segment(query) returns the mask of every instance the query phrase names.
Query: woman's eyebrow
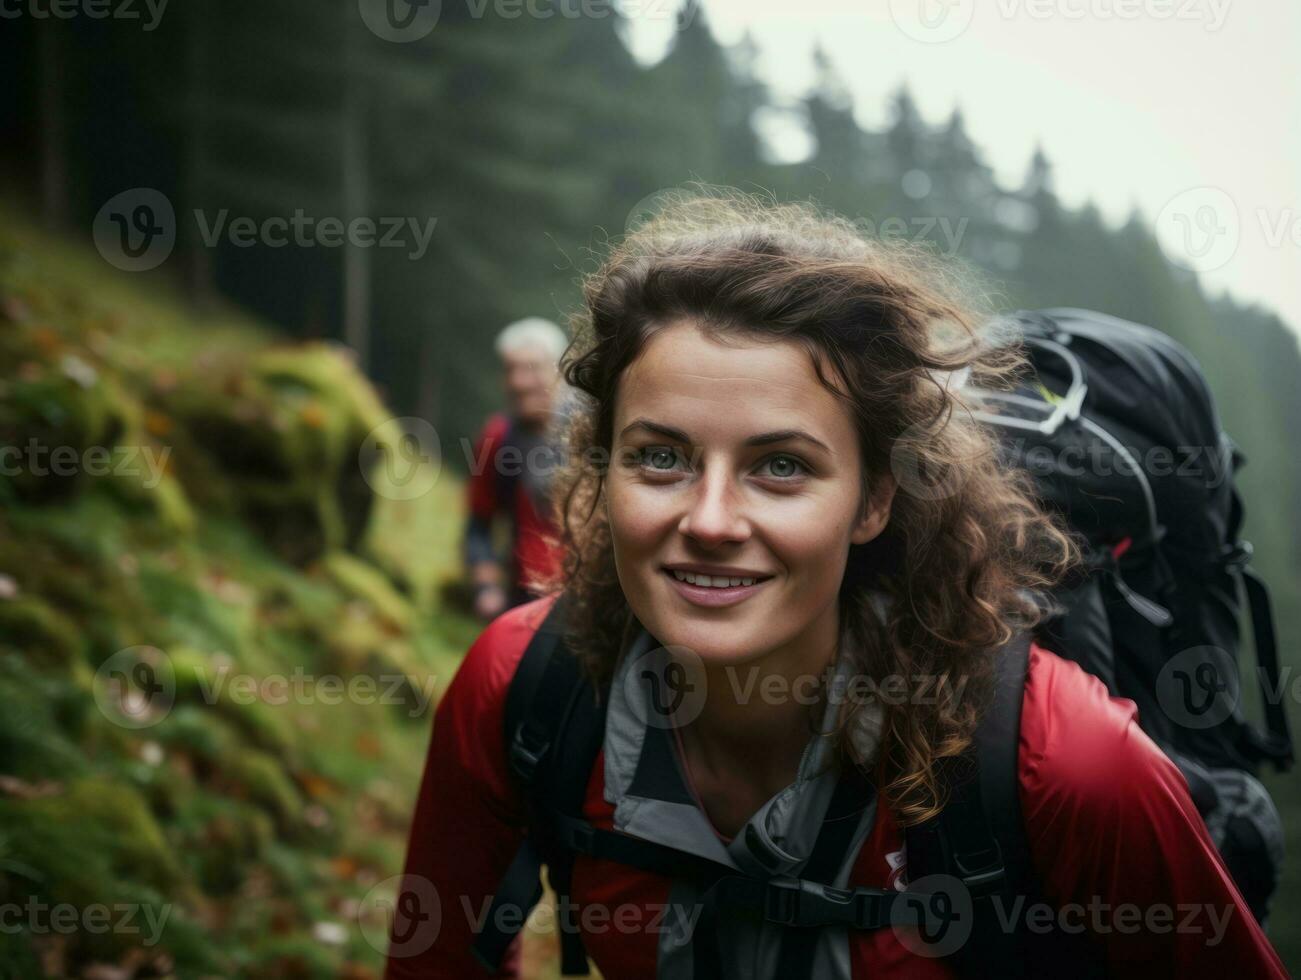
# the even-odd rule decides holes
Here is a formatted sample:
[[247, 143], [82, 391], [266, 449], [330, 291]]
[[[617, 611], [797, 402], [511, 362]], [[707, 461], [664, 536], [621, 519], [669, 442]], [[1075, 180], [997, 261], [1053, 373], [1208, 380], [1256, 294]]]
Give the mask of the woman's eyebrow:
[[[758, 446], [792, 440], [808, 442], [830, 454], [830, 448], [823, 442], [805, 431], [796, 429], [784, 429], [752, 436], [746, 439], [744, 445], [749, 446]], [[631, 422], [620, 432], [621, 437], [633, 429], [644, 429], [681, 443], [692, 444], [692, 440], [687, 433], [679, 429], [642, 417]]]

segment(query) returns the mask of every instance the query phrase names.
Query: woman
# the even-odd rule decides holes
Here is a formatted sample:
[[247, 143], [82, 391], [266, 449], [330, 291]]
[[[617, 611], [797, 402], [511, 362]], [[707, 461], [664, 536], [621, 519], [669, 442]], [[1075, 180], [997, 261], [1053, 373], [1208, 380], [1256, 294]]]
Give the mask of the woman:
[[[808, 875], [824, 817], [847, 842], [820, 879], [845, 888], [911, 889], [904, 828], [924, 824], [946, 805], [944, 766], [970, 748], [1009, 640], [1035, 623], [1043, 593], [1076, 559], [1070, 541], [1035, 504], [1021, 480], [996, 465], [989, 438], [966, 416], [958, 379], [996, 384], [1019, 366], [1009, 349], [986, 344], [942, 273], [913, 254], [864, 240], [846, 223], [798, 206], [766, 207], [737, 197], [682, 201], [628, 238], [586, 285], [586, 309], [564, 373], [589, 399], [569, 434], [570, 469], [560, 507], [567, 555], [562, 582], [567, 642], [604, 698], [602, 749], [591, 768], [581, 816], [595, 827], [673, 848], [755, 878]], [[1017, 782], [1045, 918], [1085, 945], [1063, 948], [1063, 974], [1083, 955], [1109, 974], [1283, 976], [1283, 968], [1223, 867], [1177, 771], [1137, 726], [1132, 702], [1109, 699], [1101, 683], [1049, 652], [1031, 645], [1021, 708]], [[554, 595], [501, 615], [475, 643], [440, 705], [414, 822], [402, 898], [415, 903], [389, 953], [390, 978], [482, 976], [470, 950], [525, 830], [526, 804], [508, 769], [502, 714], [514, 670], [555, 600]], [[798, 943], [801, 972], [814, 977], [955, 976], [955, 959], [921, 941], [910, 922], [870, 929], [789, 929], [713, 907], [703, 920], [700, 882], [579, 855], [568, 887], [587, 952], [605, 977], [778, 976]], [[839, 787], [857, 773], [867, 789], [861, 806], [837, 809]]]

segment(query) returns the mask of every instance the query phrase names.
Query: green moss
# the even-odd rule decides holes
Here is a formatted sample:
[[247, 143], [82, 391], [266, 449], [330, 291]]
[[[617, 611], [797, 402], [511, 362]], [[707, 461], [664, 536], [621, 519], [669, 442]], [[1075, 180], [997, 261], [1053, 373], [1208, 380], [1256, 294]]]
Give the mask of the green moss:
[[187, 798], [184, 810], [178, 814], [177, 822], [185, 830], [181, 845], [187, 866], [206, 894], [219, 896], [233, 893], [243, 885], [274, 839], [274, 823], [266, 813], [256, 807], [200, 791]]
[[185, 646], [199, 650], [222, 651], [238, 657], [246, 645], [250, 627], [249, 612], [222, 600], [210, 590], [202, 587], [183, 571], [153, 562], [141, 565], [137, 580], [142, 599], [158, 618], [165, 620], [167, 634], [171, 638], [170, 647]]
[[246, 798], [265, 808], [273, 815], [280, 833], [290, 833], [298, 829], [302, 823], [303, 802], [297, 790], [276, 759], [265, 753], [249, 749], [239, 749], [226, 756], [222, 764], [221, 781], [231, 785], [239, 798]]
[[166, 893], [182, 884], [179, 870], [169, 846], [143, 799], [133, 789], [96, 777], [75, 780], [52, 795], [23, 800], [0, 800], [0, 822], [5, 828], [10, 857], [36, 870], [44, 891], [58, 901], [86, 904], [93, 902], [113, 903], [118, 881], [125, 877]]
[[17, 375], [0, 385], [0, 444], [20, 450], [16, 458], [9, 459], [0, 480], [7, 480], [22, 500], [47, 501], [65, 498], [75, 492], [93, 472], [108, 464], [111, 449], [128, 428], [127, 407], [116, 386], [102, 380], [94, 366], [70, 350], [47, 361], [23, 360]]
[[[281, 554], [295, 563], [304, 564], [333, 549], [357, 547], [369, 520], [374, 496], [361, 471], [361, 451], [368, 434], [386, 420], [386, 412], [365, 379], [337, 348], [321, 344], [258, 351], [250, 356], [225, 358], [164, 397], [165, 410], [184, 427], [187, 440], [214, 461], [225, 477], [232, 508]], [[180, 468], [182, 478], [205, 467]]]
[[[166, 465], [23, 487], [0, 479], [0, 724], [0, 772], [18, 781], [0, 799], [0, 900], [37, 894], [43, 901], [166, 904], [171, 910], [162, 944], [179, 976], [338, 975], [354, 958], [375, 973], [381, 957], [354, 936], [337, 947], [312, 938], [313, 922], [340, 919], [339, 902], [358, 897], [357, 868], [384, 877], [398, 872], [428, 736], [429, 715], [412, 717], [409, 704], [238, 700], [219, 684], [218, 667], [259, 680], [275, 674], [449, 676], [478, 625], [437, 606], [438, 583], [455, 572], [463, 487], [446, 479], [417, 501], [377, 500], [362, 469], [361, 444], [388, 415], [365, 379], [338, 349], [325, 345], [271, 346], [268, 335], [227, 312], [201, 318], [182, 306], [161, 279], [117, 275], [95, 256], [38, 233], [0, 207], [0, 423], [42, 429], [69, 445], [169, 449]], [[176, 681], [176, 703], [154, 725], [137, 731], [112, 723], [96, 705], [95, 669], [118, 651], [139, 644], [167, 651]], [[139, 937], [77, 937], [66, 948], [70, 976], [96, 961], [116, 963]], [[33, 973], [28, 937], [0, 935], [0, 972]]]
[[22, 594], [10, 599], [0, 599], [0, 644], [25, 652], [39, 662], [49, 666], [61, 666], [65, 669], [71, 669], [81, 657], [82, 646], [75, 624], [36, 596]]
[[86, 762], [75, 738], [80, 728], [79, 717], [87, 699], [67, 678], [33, 667], [22, 654], [0, 654], [0, 771], [28, 780], [37, 781], [67, 774], [80, 774], [85, 770]]
[[159, 528], [173, 534], [190, 535], [196, 527], [197, 517], [182, 485], [174, 476], [165, 471], [154, 472], [163, 462], [157, 457], [139, 457], [143, 461], [124, 468], [125, 472], [110, 483], [111, 492], [115, 493], [127, 507], [140, 510], [157, 520]]
[[339, 967], [335, 953], [328, 947], [324, 946], [310, 936], [272, 937], [264, 938], [254, 954], [244, 965], [240, 974], [253, 980], [277, 980], [282, 977], [293, 977], [305, 980], [332, 980], [338, 976]]
[[202, 705], [190, 704], [178, 704], [165, 718], [150, 730], [154, 737], [167, 747], [183, 754], [197, 768], [200, 777], [217, 767], [220, 759], [238, 744], [238, 735], [229, 722]]
[[398, 630], [409, 630], [416, 622], [416, 613], [410, 603], [394, 587], [391, 581], [380, 570], [348, 553], [335, 551], [325, 556], [322, 565], [329, 576], [350, 597], [366, 602], [390, 624]]
[[[280, 758], [289, 758], [296, 754], [294, 743], [296, 739], [282, 705], [265, 703], [258, 701], [236, 701], [228, 697], [218, 702], [218, 706], [227, 717], [231, 718], [251, 744], [268, 751]], [[272, 692], [274, 697], [281, 698], [278, 685]]]

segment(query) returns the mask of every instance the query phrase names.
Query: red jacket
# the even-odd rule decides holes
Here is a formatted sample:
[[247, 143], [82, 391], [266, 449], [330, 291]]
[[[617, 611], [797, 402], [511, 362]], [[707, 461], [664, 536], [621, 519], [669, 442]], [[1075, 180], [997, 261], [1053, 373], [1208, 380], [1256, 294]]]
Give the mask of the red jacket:
[[[492, 557], [492, 522], [500, 514], [510, 519], [512, 530], [512, 554], [509, 586], [520, 592], [535, 577], [547, 578], [559, 568], [562, 552], [558, 543], [558, 531], [550, 517], [547, 497], [555, 459], [548, 454], [537, 456], [545, 447], [541, 440], [518, 431], [508, 416], [498, 413], [488, 419], [473, 448], [472, 471], [467, 486], [467, 501], [470, 520], [466, 540], [467, 562], [472, 562]], [[498, 455], [509, 446], [515, 456]]]
[[[1032, 645], [1023, 703], [1019, 756], [1021, 794], [1028, 842], [1046, 894], [1067, 926], [1091, 931], [1112, 975], [1123, 977], [1286, 977], [1284, 968], [1226, 871], [1187, 790], [1184, 777], [1138, 726], [1133, 701], [1111, 698], [1101, 683], [1072, 663]], [[476, 921], [521, 840], [524, 812], [507, 769], [503, 730], [504, 699], [517, 663], [554, 599], [546, 598], [512, 609], [490, 624], [471, 648], [437, 710], [430, 750], [414, 816], [405, 872], [421, 893], [436, 892], [437, 914], [390, 949], [386, 978], [472, 978], [483, 974], [470, 953]], [[664, 877], [579, 856], [574, 864], [573, 897], [578, 906], [601, 905], [631, 917], [666, 903], [671, 882]], [[948, 963], [911, 952], [891, 929], [851, 933], [849, 958], [852, 977], [951, 977]], [[606, 980], [656, 977], [658, 940], [647, 929], [585, 928], [585, 947]], [[895, 888], [901, 834], [883, 800], [854, 862], [851, 885]], [[612, 829], [613, 808], [604, 798], [604, 767], [599, 756], [591, 774], [584, 814], [596, 827]]]

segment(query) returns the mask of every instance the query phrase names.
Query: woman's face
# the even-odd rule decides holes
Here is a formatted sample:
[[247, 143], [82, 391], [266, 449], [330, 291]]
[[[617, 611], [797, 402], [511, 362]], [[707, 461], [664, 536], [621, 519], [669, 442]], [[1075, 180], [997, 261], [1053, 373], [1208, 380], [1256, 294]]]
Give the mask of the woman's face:
[[[613, 461], [606, 487], [606, 500], [619, 582], [636, 617], [662, 644], [688, 646], [707, 664], [735, 664], [785, 649], [795, 656], [830, 653], [838, 636], [837, 599], [851, 544], [869, 542], [886, 524], [894, 485], [884, 477], [866, 513], [861, 511], [861, 455], [849, 410], [819, 382], [806, 350], [792, 342], [730, 338], [724, 347], [686, 320], [658, 331], [623, 375], [618, 389], [613, 434]], [[684, 571], [710, 575], [709, 584], [682, 581]], [[729, 583], [719, 589], [718, 575]]]

